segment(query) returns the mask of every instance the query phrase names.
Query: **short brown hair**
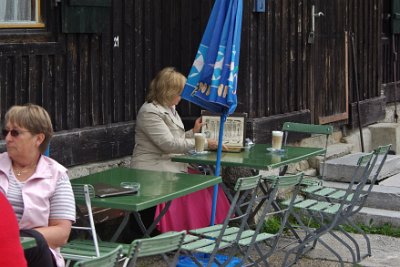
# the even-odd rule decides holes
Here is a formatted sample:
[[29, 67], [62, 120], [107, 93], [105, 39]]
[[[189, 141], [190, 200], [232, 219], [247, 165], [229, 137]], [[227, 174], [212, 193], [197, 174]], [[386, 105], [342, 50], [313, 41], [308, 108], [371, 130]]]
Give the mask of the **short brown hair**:
[[23, 106], [15, 105], [10, 108], [5, 115], [5, 125], [9, 122], [11, 123], [27, 129], [30, 133], [37, 134], [43, 133], [46, 136], [39, 148], [40, 152], [44, 153], [48, 145], [53, 134], [53, 129], [51, 120], [49, 115], [45, 109], [40, 106], [33, 104], [29, 103]]
[[159, 72], [151, 82], [149, 86], [149, 91], [146, 98], [146, 102], [151, 102], [155, 101], [164, 106], [166, 106], [172, 101], [174, 97], [181, 94], [183, 90], [184, 86], [186, 82], [186, 77], [182, 74], [172, 67], [166, 67]]

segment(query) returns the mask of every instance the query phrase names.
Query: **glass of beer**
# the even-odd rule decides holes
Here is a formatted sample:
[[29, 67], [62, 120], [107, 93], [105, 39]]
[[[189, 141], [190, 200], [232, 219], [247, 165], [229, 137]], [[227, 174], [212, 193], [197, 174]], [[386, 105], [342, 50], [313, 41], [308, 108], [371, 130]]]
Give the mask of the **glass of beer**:
[[283, 133], [282, 131], [272, 131], [272, 149], [278, 151], [282, 149]]
[[204, 151], [205, 141], [205, 135], [202, 133], [196, 133], [194, 134], [195, 142], [195, 151], [196, 153], [200, 153]]

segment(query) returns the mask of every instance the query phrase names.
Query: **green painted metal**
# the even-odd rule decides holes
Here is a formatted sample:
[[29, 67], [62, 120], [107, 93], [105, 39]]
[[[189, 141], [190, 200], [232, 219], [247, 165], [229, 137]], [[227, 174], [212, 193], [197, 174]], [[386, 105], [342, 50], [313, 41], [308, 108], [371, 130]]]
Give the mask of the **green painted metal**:
[[103, 31], [106, 25], [110, 23], [110, 12], [112, 4], [111, 0], [71, 0], [62, 2], [62, 32], [67, 33], [97, 33]]
[[[210, 176], [181, 173], [176, 173], [153, 171], [124, 168], [115, 168], [71, 180], [72, 184], [85, 184], [107, 183], [115, 186], [119, 186], [121, 182], [125, 181], [136, 182], [140, 183], [141, 187], [138, 193], [133, 195], [118, 196], [103, 198], [91, 198], [92, 206], [114, 208], [129, 211], [140, 211], [191, 193], [214, 185], [223, 181], [220, 176]], [[84, 204], [83, 198], [76, 198], [77, 203]]]
[[107, 7], [111, 7], [112, 5], [112, 1], [110, 0], [69, 0], [69, 5], [72, 6], [92, 6]]
[[[297, 162], [325, 153], [325, 148], [300, 147], [288, 146], [282, 147], [285, 151], [281, 153], [273, 153], [266, 150], [272, 146], [265, 144], [255, 144], [250, 148], [238, 153], [226, 152], [222, 152], [221, 163], [222, 166], [229, 166], [244, 167], [258, 169], [272, 169], [281, 167], [291, 163]], [[210, 153], [198, 155], [181, 155], [173, 157], [172, 161], [178, 162], [195, 163], [200, 164], [215, 165], [216, 159], [216, 152], [209, 151]]]
[[34, 238], [30, 237], [20, 237], [20, 241], [23, 248], [23, 249], [27, 249], [32, 248], [36, 246], [36, 240]]
[[285, 122], [282, 128], [282, 131], [291, 132], [309, 133], [312, 134], [322, 134], [331, 135], [333, 132], [333, 127], [329, 125], [323, 125], [305, 124], [301, 123]]
[[395, 33], [400, 33], [400, 0], [392, 0], [391, 7], [391, 27], [392, 33], [397, 34]]

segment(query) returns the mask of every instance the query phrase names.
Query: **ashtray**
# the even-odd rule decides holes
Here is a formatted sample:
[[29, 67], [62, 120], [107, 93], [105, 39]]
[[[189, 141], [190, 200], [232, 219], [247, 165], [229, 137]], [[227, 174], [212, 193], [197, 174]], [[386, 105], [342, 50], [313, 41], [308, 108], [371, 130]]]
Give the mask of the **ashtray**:
[[139, 190], [140, 188], [140, 183], [134, 182], [121, 182], [120, 185], [122, 188], [130, 189], [134, 189]]
[[267, 151], [271, 152], [272, 153], [283, 153], [287, 150], [283, 149], [275, 149], [271, 147], [266, 149], [268, 150]]
[[208, 152], [210, 151], [205, 151], [207, 150], [200, 152], [198, 152], [194, 150], [190, 150], [188, 153], [192, 155], [202, 155], [210, 153]]

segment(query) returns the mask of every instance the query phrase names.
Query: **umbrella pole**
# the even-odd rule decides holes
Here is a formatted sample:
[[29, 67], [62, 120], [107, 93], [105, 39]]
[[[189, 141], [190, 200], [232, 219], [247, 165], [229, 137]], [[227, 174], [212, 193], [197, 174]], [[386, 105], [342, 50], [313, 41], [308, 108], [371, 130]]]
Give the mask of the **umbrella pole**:
[[[227, 116], [227, 112], [226, 114], [225, 112], [221, 114], [220, 120], [220, 124], [218, 142], [217, 154], [216, 165], [215, 174], [216, 176], [220, 176], [221, 161], [222, 151], [223, 138], [224, 126]], [[218, 185], [214, 186], [213, 196], [212, 207], [210, 225], [214, 225], [215, 223], [216, 207], [218, 199]]]

